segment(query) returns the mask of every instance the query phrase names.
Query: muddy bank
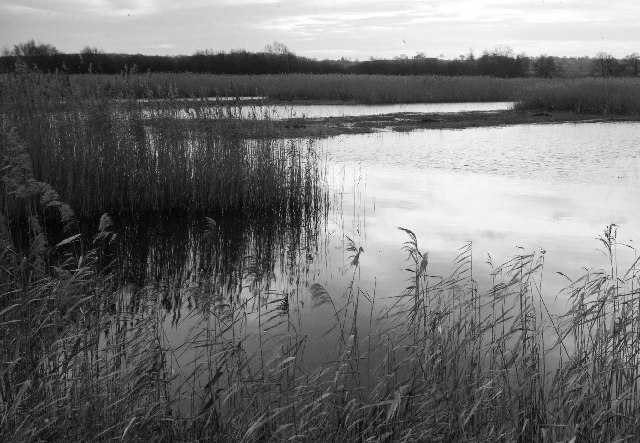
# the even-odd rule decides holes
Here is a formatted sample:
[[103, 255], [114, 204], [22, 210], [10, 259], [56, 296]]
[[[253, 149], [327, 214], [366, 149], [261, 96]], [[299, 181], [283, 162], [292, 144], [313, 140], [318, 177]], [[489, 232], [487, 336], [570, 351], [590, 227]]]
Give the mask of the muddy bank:
[[348, 134], [370, 133], [380, 131], [409, 131], [421, 129], [461, 129], [475, 127], [488, 127], [525, 124], [550, 124], [572, 122], [638, 121], [640, 121], [640, 115], [626, 116], [582, 114], [563, 112], [537, 112], [513, 110], [485, 112], [437, 113], [398, 113], [382, 115], [335, 117], [311, 119], [292, 119], [269, 123], [284, 137], [301, 137], [314, 136], [321, 137]]

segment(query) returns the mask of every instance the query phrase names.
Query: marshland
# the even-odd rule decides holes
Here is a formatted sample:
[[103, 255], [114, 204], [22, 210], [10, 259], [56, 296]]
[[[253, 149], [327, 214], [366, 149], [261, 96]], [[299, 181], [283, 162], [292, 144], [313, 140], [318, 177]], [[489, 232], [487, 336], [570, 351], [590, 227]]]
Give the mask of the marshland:
[[634, 78], [508, 79], [481, 77], [310, 75], [224, 76], [197, 74], [73, 75], [20, 72], [0, 78], [2, 107], [0, 251], [0, 438], [4, 441], [211, 441], [632, 441], [640, 430], [639, 382], [640, 310], [637, 239], [640, 232], [638, 192], [639, 84]]

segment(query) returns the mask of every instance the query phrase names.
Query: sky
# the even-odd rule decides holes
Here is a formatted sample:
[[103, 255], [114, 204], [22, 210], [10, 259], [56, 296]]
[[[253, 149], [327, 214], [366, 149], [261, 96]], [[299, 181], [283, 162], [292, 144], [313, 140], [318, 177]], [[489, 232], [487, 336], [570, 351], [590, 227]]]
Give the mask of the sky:
[[498, 47], [509, 47], [517, 54], [571, 56], [592, 56], [601, 51], [619, 58], [640, 50], [640, 0], [274, 0], [0, 0], [0, 51], [31, 39], [53, 45], [62, 52], [76, 53], [86, 46], [97, 47], [107, 52], [158, 55], [192, 54], [199, 50], [227, 51], [238, 49], [261, 51], [268, 44], [278, 40], [296, 54], [319, 59], [337, 59], [342, 57], [361, 60], [423, 53], [428, 57], [454, 58], [471, 52], [476, 56]]

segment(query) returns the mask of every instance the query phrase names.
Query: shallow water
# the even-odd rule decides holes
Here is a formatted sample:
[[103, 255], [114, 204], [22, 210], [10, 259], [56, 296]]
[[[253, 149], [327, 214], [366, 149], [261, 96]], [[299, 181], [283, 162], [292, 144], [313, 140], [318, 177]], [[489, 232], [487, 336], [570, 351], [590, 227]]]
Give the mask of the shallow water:
[[[527, 252], [545, 251], [542, 278], [536, 283], [553, 318], [567, 311], [568, 297], [562, 291], [571, 279], [584, 275], [584, 269], [609, 268], [609, 262], [597, 239], [609, 223], [619, 224], [617, 258], [621, 272], [635, 260], [635, 251], [631, 248], [640, 238], [640, 208], [638, 170], [640, 123], [575, 123], [447, 130], [427, 130], [404, 133], [384, 132], [375, 134], [337, 136], [315, 142], [326, 163], [330, 203], [327, 214], [298, 226], [278, 227], [277, 219], [265, 230], [256, 219], [245, 224], [239, 233], [235, 221], [221, 231], [219, 252], [224, 262], [213, 267], [234, 274], [232, 290], [225, 290], [226, 275], [213, 278], [205, 286], [189, 277], [204, 246], [184, 247], [202, 235], [202, 225], [181, 236], [181, 251], [168, 244], [161, 247], [173, 261], [185, 262], [180, 271], [187, 288], [166, 307], [174, 313], [166, 319], [167, 338], [174, 347], [192, 341], [190, 329], [198, 330], [203, 302], [214, 296], [223, 301], [232, 296], [249, 301], [236, 333], [251, 333], [243, 346], [248, 355], [264, 346], [279, 350], [284, 340], [303, 337], [305, 352], [300, 367], [310, 370], [337, 359], [337, 329], [327, 333], [334, 322], [331, 307], [311, 308], [309, 285], [319, 282], [338, 306], [345, 301], [350, 289], [364, 299], [356, 321], [360, 337], [366, 337], [372, 327], [370, 303], [363, 298], [376, 299], [374, 316], [411, 284], [406, 251], [401, 248], [410, 237], [399, 226], [415, 232], [421, 251], [429, 253], [428, 275], [447, 277], [452, 271], [460, 247], [472, 242], [474, 276], [481, 294], [491, 287], [491, 272], [501, 263]], [[259, 323], [259, 318], [282, 318], [263, 313], [284, 297], [291, 301], [286, 323], [271, 329], [272, 324]], [[351, 240], [356, 250], [362, 246], [358, 268], [349, 265], [354, 253], [348, 249]], [[195, 349], [185, 351], [180, 358], [183, 365], [197, 361]], [[156, 274], [167, 268], [159, 258]], [[251, 260], [258, 252], [261, 260], [258, 266]]]
[[[363, 269], [371, 262], [373, 276], [402, 258], [399, 247], [407, 236], [397, 226], [408, 228], [415, 232], [424, 250], [430, 252], [430, 262], [444, 270], [449, 267], [458, 247], [468, 241], [472, 242], [480, 271], [489, 254], [496, 265], [519, 253], [518, 246], [530, 251], [539, 248], [547, 251], [545, 267], [549, 276], [557, 271], [568, 274], [580, 272], [582, 267], [601, 267], [606, 264], [596, 249], [599, 245], [596, 239], [610, 222], [620, 226], [618, 240], [630, 244], [640, 239], [640, 202], [637, 198], [639, 189], [640, 125], [633, 123], [572, 124], [528, 125], [493, 128], [476, 128], [460, 130], [422, 131], [334, 137], [324, 142], [332, 162], [348, 174], [345, 183], [352, 183], [357, 175], [366, 188], [360, 207], [366, 207], [366, 228], [360, 234], [364, 247], [373, 253], [363, 255], [361, 265]], [[562, 287], [551, 279], [550, 296]], [[628, 259], [626, 251], [620, 251], [620, 260]]]
[[274, 119], [282, 119], [299, 117], [316, 118], [377, 115], [407, 112], [416, 113], [448, 113], [478, 111], [495, 111], [513, 109], [513, 102], [474, 102], [472, 103], [432, 103], [398, 104], [370, 105], [355, 104], [347, 105], [343, 104], [329, 105], [307, 105], [275, 106], [273, 113]]
[[[478, 111], [483, 111], [487, 112], [513, 109], [513, 102], [473, 102], [471, 103], [437, 103], [393, 104], [372, 105], [358, 104], [304, 105], [300, 104], [288, 105], [246, 105], [239, 107], [232, 105], [228, 107], [210, 107], [205, 105], [197, 108], [187, 108], [182, 106], [172, 110], [165, 107], [160, 108], [163, 116], [170, 115], [175, 118], [216, 118], [237, 117], [279, 120], [295, 118], [317, 118], [367, 116], [407, 112], [414, 113], [448, 113]], [[152, 117], [157, 111], [148, 108], [145, 112], [146, 117]]]

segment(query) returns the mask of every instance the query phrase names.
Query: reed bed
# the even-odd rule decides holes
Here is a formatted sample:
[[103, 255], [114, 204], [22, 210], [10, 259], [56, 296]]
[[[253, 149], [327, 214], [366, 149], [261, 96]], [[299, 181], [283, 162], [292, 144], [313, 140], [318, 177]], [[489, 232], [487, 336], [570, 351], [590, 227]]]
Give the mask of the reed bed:
[[258, 97], [274, 100], [288, 100], [351, 101], [359, 103], [414, 103], [515, 101], [518, 109], [541, 111], [564, 111], [591, 114], [615, 114], [626, 115], [639, 113], [638, 79], [624, 78], [539, 79], [535, 78], [503, 79], [486, 77], [394, 76], [370, 75], [322, 75], [300, 74], [250, 76], [246, 75], [170, 74], [159, 73], [118, 76], [94, 75], [76, 75], [68, 77], [74, 89], [81, 95], [89, 96], [103, 90], [114, 95], [122, 95], [126, 91], [132, 91], [137, 97], [199, 97], [203, 96]]
[[[321, 284], [302, 284], [292, 291], [273, 288], [249, 266], [242, 286], [224, 291], [214, 271], [201, 269], [193, 284], [180, 289], [189, 300], [184, 317], [170, 320], [186, 331], [180, 343], [170, 341], [164, 329], [167, 318], [161, 290], [154, 285], [124, 288], [117, 286], [118, 266], [100, 267], [99, 262], [109, 244], [118, 241], [108, 216], [101, 219], [93, 250], [82, 252], [75, 233], [56, 246], [67, 252], [54, 267], [46, 233], [32, 220], [30, 255], [24, 256], [2, 224], [0, 324], [3, 340], [0, 416], [2, 441], [104, 441], [108, 440], [207, 441], [368, 441], [383, 438], [387, 441], [611, 441], [631, 438], [640, 431], [638, 389], [638, 276], [635, 263], [626, 271], [617, 271], [615, 226], [608, 227], [600, 239], [609, 261], [603, 270], [590, 271], [567, 286], [570, 307], [565, 316], [556, 319], [547, 312], [543, 294], [544, 251], [520, 255], [491, 271], [492, 287], [481, 292], [474, 274], [471, 243], [461, 247], [449, 278], [431, 275], [427, 253], [420, 250], [416, 235], [407, 229], [407, 287], [396, 294], [382, 294], [360, 285], [358, 277], [364, 250], [348, 240], [350, 282], [342, 294], [330, 294]], [[319, 367], [310, 369], [303, 364], [308, 350], [300, 314], [306, 308], [327, 316], [326, 333], [333, 341], [331, 357]], [[209, 239], [215, 236], [215, 225], [209, 223]]]
[[[0, 438], [4, 441], [104, 441], [109, 440], [216, 441], [365, 441], [383, 438], [388, 441], [615, 441], [635, 436], [640, 431], [637, 375], [640, 304], [636, 263], [626, 270], [618, 270], [616, 226], [609, 226], [599, 240], [608, 260], [603, 269], [592, 271], [570, 282], [565, 292], [570, 302], [568, 313], [558, 319], [547, 312], [544, 293], [544, 251], [519, 255], [490, 272], [491, 288], [480, 290], [473, 265], [471, 243], [461, 247], [450, 277], [431, 275], [427, 253], [419, 248], [417, 235], [406, 229], [407, 285], [396, 294], [380, 294], [358, 282], [364, 249], [346, 239], [350, 282], [342, 294], [330, 294], [322, 285], [302, 279], [288, 289], [274, 287], [260, 266], [246, 265], [239, 285], [225, 285], [216, 266], [194, 266], [194, 277], [164, 290], [161, 282], [122, 288], [121, 255], [109, 256], [109, 247], [125, 239], [107, 216], [102, 216], [90, 251], [82, 248], [73, 214], [59, 199], [42, 199], [43, 192], [55, 192], [42, 183], [36, 187], [26, 156], [18, 160], [2, 168], [7, 193], [28, 212], [27, 249], [15, 243], [5, 220], [1, 223], [0, 312], [2, 374], [0, 386]], [[327, 361], [314, 369], [304, 366], [305, 354], [319, 351], [307, 348], [301, 314], [306, 308], [326, 317], [326, 334], [333, 342]], [[56, 211], [68, 237], [52, 246], [51, 231], [38, 222], [46, 211]], [[218, 225], [209, 219], [202, 249], [216, 255], [215, 241], [221, 234]], [[180, 293], [182, 318], [167, 312], [166, 292]], [[168, 320], [186, 332], [179, 343], [169, 339], [165, 329]], [[8, 131], [4, 139], [13, 144], [16, 131]]]
[[[311, 154], [301, 154], [295, 142], [248, 141], [237, 118], [206, 118], [203, 127], [175, 119], [175, 107], [161, 108], [152, 118], [136, 100], [77, 99], [65, 84], [45, 76], [27, 80], [32, 92], [42, 85], [48, 95], [2, 90], [4, 101], [20, 96], [2, 117], [0, 184], [0, 440], [5, 441], [336, 441], [445, 441], [600, 442], [633, 439], [640, 431], [638, 388], [640, 313], [637, 261], [624, 271], [618, 268], [616, 226], [609, 226], [599, 239], [607, 260], [602, 270], [591, 270], [569, 282], [564, 293], [570, 303], [566, 315], [555, 318], [546, 309], [544, 287], [544, 251], [522, 254], [491, 270], [489, 288], [480, 288], [471, 243], [461, 247], [450, 276], [434, 276], [416, 235], [406, 228], [406, 287], [392, 294], [381, 294], [359, 283], [364, 249], [347, 238], [349, 282], [341, 294], [330, 293], [303, 268], [285, 286], [273, 283], [273, 242], [287, 243], [278, 253], [284, 266], [299, 267], [316, 231], [325, 198], [317, 184], [322, 176]], [[117, 213], [211, 213], [195, 251], [170, 244], [142, 250], [132, 239], [143, 235], [103, 214], [88, 242], [83, 242], [78, 220], [107, 209]], [[266, 241], [228, 241], [223, 218], [237, 212], [284, 221]], [[333, 345], [323, 350], [308, 348], [303, 319], [306, 312], [326, 318], [326, 337]], [[327, 360], [312, 369], [305, 364], [306, 355], [330, 351]], [[184, 331], [179, 342], [167, 335], [168, 322]], [[146, 266], [153, 254], [168, 257], [167, 265]], [[132, 270], [135, 253], [144, 255], [144, 265]], [[255, 227], [247, 230], [247, 237], [261, 236]], [[81, 187], [90, 185], [95, 203]], [[200, 196], [213, 190], [224, 196]]]
[[[74, 209], [79, 217], [96, 217], [105, 211], [114, 214], [134, 214], [255, 213], [291, 216], [291, 211], [310, 211], [321, 196], [317, 185], [319, 177], [317, 154], [312, 143], [273, 138], [268, 121], [263, 122], [260, 135], [248, 130], [258, 117], [246, 114], [232, 105], [207, 100], [187, 104], [170, 100], [150, 107], [130, 96], [115, 101], [109, 94], [100, 93], [89, 98], [77, 97], [65, 76], [33, 75], [7, 78], [2, 95], [4, 119], [16, 128], [32, 164], [34, 178], [52, 185]], [[195, 118], [175, 118], [181, 114], [194, 114]]]
[[628, 115], [640, 113], [640, 81], [632, 78], [583, 78], [580, 79], [551, 80], [535, 83], [523, 89], [516, 105], [516, 109], [531, 110], [556, 111], [564, 111], [589, 114], [609, 114]]
[[521, 89], [538, 81], [534, 79], [502, 79], [489, 77], [469, 76], [454, 77], [438, 76], [347, 75], [343, 74], [314, 75], [310, 74], [248, 75], [234, 75], [149, 73], [119, 76], [97, 75], [70, 75], [69, 79], [73, 89], [83, 96], [89, 96], [99, 91], [121, 96], [126, 91], [132, 91], [139, 98], [165, 97], [171, 95], [179, 97], [225, 96], [230, 97], [262, 97], [273, 100], [337, 100], [371, 104], [388, 103], [480, 102], [514, 101]]

